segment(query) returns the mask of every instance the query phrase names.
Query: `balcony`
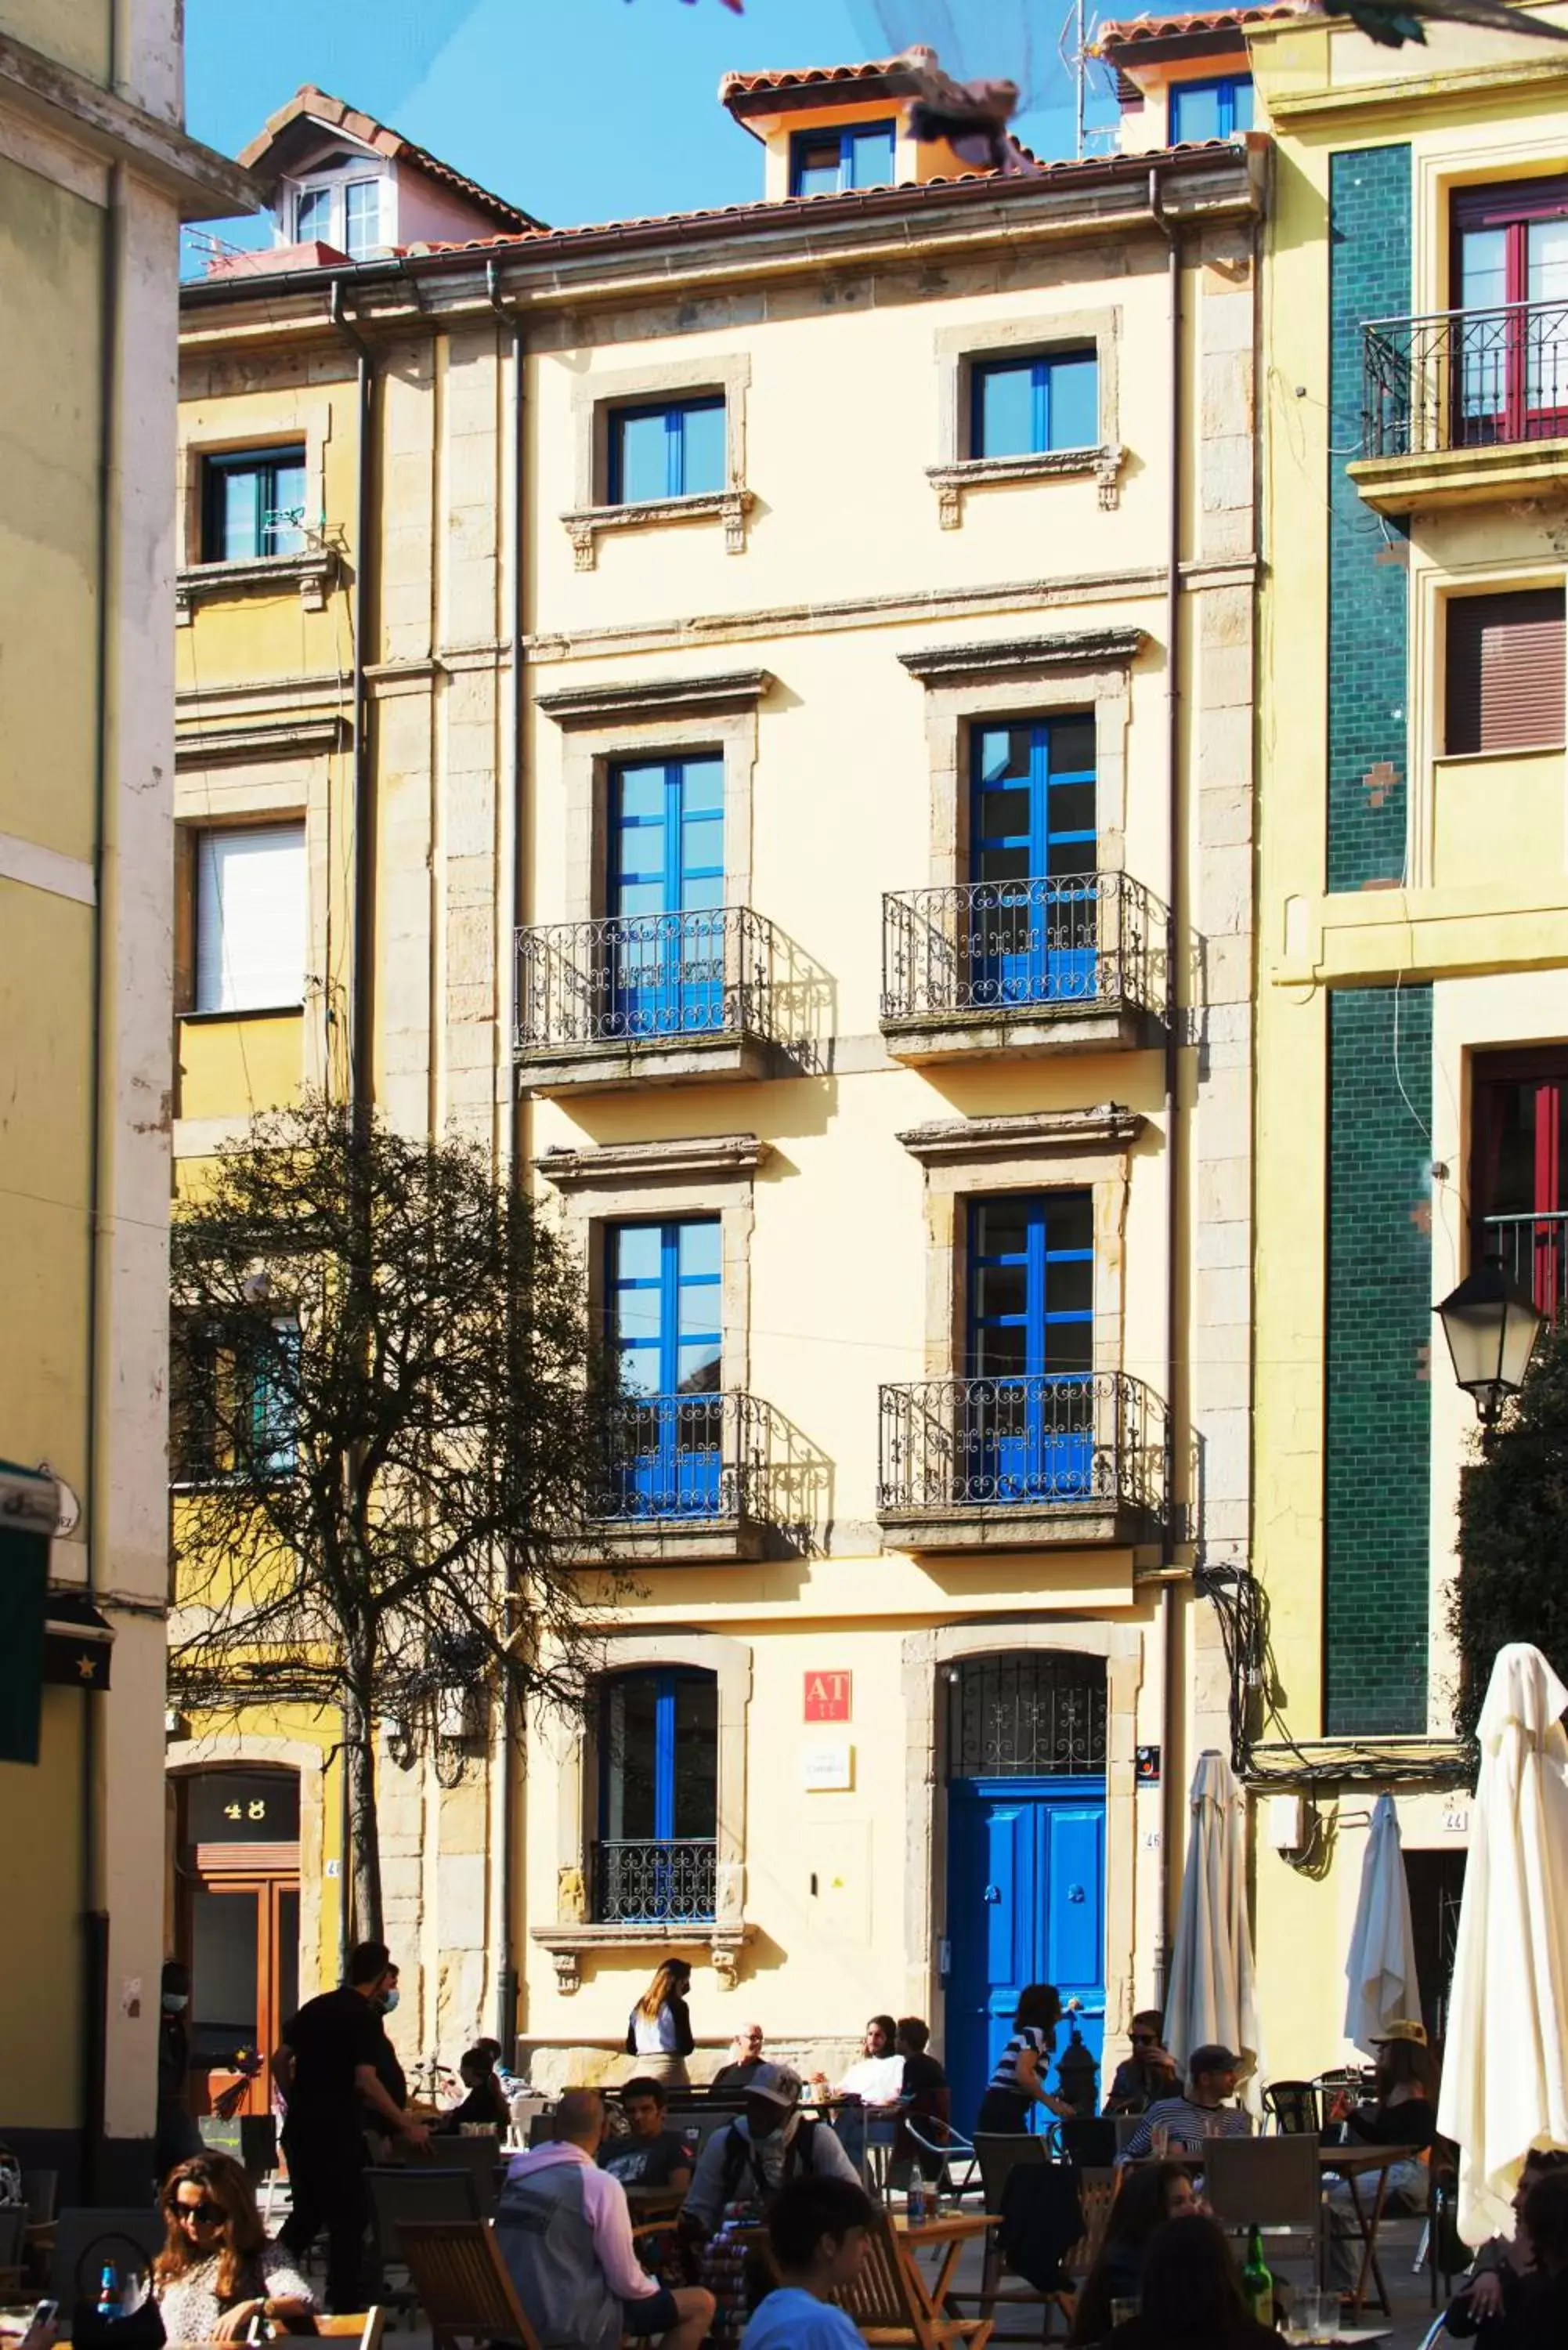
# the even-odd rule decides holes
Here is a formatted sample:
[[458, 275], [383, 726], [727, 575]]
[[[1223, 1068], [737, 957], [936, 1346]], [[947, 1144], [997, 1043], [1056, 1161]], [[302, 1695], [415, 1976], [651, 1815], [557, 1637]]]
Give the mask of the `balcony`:
[[985, 1057], [1132, 1049], [1158, 1041], [1168, 1015], [1171, 961], [1168, 911], [1143, 886], [1123, 872], [986, 882], [893, 893], [884, 896], [882, 1031], [893, 1058], [913, 1065]]
[[612, 1558], [646, 1564], [720, 1563], [755, 1559], [762, 1555], [765, 1526], [764, 1482], [769, 1415], [760, 1401], [743, 1391], [625, 1397], [615, 1404], [608, 1432], [606, 1492], [598, 1515], [604, 1543]]
[[769, 922], [747, 907], [604, 919], [530, 928], [517, 933], [515, 1062], [519, 1085], [545, 1096], [618, 1088], [633, 1082], [752, 1082], [775, 1074], [784, 1055], [781, 1026], [788, 991], [779, 982], [790, 953]]
[[716, 1917], [717, 1847], [714, 1838], [602, 1840], [593, 1848], [592, 1921], [599, 1925], [713, 1925]]
[[1139, 1543], [1155, 1538], [1168, 1521], [1169, 1484], [1169, 1432], [1167, 1405], [1139, 1380], [1119, 1372], [1007, 1378], [961, 1378], [882, 1387], [877, 1518], [885, 1532], [904, 1547], [919, 1552]]
[[1365, 501], [1382, 513], [1473, 504], [1501, 497], [1559, 493], [1568, 486], [1568, 301], [1559, 300], [1373, 321], [1363, 328], [1364, 455], [1347, 470]]
[[1568, 1211], [1489, 1214], [1477, 1221], [1471, 1263], [1498, 1259], [1511, 1280], [1533, 1300], [1539, 1312], [1555, 1323], [1568, 1315]]

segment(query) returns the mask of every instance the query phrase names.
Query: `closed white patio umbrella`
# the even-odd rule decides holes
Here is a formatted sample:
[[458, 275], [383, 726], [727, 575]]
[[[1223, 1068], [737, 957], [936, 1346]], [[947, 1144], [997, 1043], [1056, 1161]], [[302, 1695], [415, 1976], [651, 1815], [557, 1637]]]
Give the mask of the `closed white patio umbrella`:
[[1177, 1932], [1164, 2007], [1166, 2045], [1183, 2070], [1193, 2050], [1207, 2043], [1222, 2044], [1241, 2057], [1249, 2073], [1255, 2073], [1261, 2053], [1252, 1950], [1246, 1904], [1244, 1799], [1227, 1761], [1217, 1752], [1207, 1751], [1199, 1758], [1190, 1794], [1191, 1823]]
[[1568, 1690], [1536, 1648], [1516, 1643], [1499, 1651], [1478, 1727], [1480, 1756], [1454, 1966], [1438, 2113], [1438, 2130], [1459, 2146], [1458, 2226], [1468, 2243], [1512, 2231], [1511, 2199], [1532, 2146], [1568, 2148], [1568, 1739], [1560, 1718], [1568, 1707]]
[[1348, 1994], [1344, 2030], [1346, 2037], [1370, 2057], [1386, 2025], [1397, 2018], [1419, 2018], [1420, 2006], [1408, 1894], [1397, 1810], [1391, 1797], [1383, 1794], [1376, 1804], [1363, 1864], [1357, 1908], [1346, 1967]]

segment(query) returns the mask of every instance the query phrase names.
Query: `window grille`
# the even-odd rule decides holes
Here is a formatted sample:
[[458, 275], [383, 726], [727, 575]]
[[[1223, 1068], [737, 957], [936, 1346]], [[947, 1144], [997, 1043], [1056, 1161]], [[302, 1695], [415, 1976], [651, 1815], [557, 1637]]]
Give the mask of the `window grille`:
[[1106, 1767], [1107, 1705], [1105, 1668], [1101, 1659], [1069, 1653], [969, 1659], [951, 1669], [949, 1679], [949, 1774], [950, 1778], [1074, 1775], [1103, 1773]]

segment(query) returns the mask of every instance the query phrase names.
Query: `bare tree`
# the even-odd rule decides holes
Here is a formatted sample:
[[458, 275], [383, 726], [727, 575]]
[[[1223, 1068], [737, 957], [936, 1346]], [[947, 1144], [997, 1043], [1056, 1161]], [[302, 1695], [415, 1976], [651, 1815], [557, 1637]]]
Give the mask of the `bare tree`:
[[603, 1391], [580, 1267], [559, 1238], [468, 1143], [405, 1139], [315, 1097], [298, 1108], [260, 1116], [174, 1214], [171, 1382], [176, 1599], [170, 1670], [176, 1702], [234, 1714], [265, 1700], [340, 1709], [348, 1794], [354, 1917], [360, 1936], [380, 1936], [381, 1908], [374, 1745], [377, 1723], [390, 1719], [411, 1746], [424, 1743], [450, 1691], [510, 1706], [525, 1700], [579, 1705], [593, 1637], [579, 1564], [602, 1471]]

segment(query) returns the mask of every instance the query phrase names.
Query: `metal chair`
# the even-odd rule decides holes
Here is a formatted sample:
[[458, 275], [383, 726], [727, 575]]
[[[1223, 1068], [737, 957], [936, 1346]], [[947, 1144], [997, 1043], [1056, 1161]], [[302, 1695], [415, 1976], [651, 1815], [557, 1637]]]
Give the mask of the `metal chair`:
[[[981, 2179], [982, 2209], [999, 2216], [1003, 2210], [1008, 2181], [1015, 2168], [1047, 2164], [1051, 2155], [1046, 2138], [1042, 2135], [976, 2133], [972, 2147]], [[1065, 2311], [1068, 2303], [1062, 2293], [1041, 2289], [1021, 2280], [1004, 2284], [1009, 2270], [994, 2230], [985, 2239], [978, 2293], [953, 2297], [977, 2300], [981, 2313], [994, 2324], [997, 2308], [1035, 2306], [1048, 2312], [1054, 2307]]]
[[24, 2170], [21, 2174], [22, 2199], [27, 2212], [29, 2224], [36, 2227], [51, 2224], [56, 2219], [59, 2175], [57, 2169]]
[[407, 2222], [441, 2223], [479, 2222], [483, 2218], [477, 2183], [471, 2169], [420, 2167], [369, 2168], [365, 2175], [369, 2186], [376, 2241], [383, 2261], [406, 2262], [401, 2233]]
[[22, 2263], [28, 2217], [25, 2205], [0, 2210], [0, 2281], [7, 2292], [19, 2292], [22, 2279]]
[[1062, 2146], [1066, 2158], [1083, 2167], [1107, 2168], [1113, 2167], [1120, 2149], [1116, 2119], [1113, 2116], [1076, 2116], [1063, 2119], [1060, 2126]]
[[481, 2220], [440, 2223], [409, 2220], [400, 2228], [404, 2254], [418, 2299], [429, 2320], [434, 2350], [455, 2350], [460, 2342], [504, 2342], [518, 2345], [518, 2350], [539, 2350], [538, 2339], [519, 2301], [493, 2231]]
[[[432, 2137], [429, 2167], [442, 2170], [467, 2170], [472, 2177], [479, 2200], [480, 2217], [491, 2217], [497, 2200], [505, 2160], [498, 2135], [471, 2137], [443, 2133]], [[425, 2159], [416, 2155], [399, 2165], [416, 2177], [426, 2168]]]
[[913, 2260], [898, 2243], [888, 2213], [879, 2210], [867, 2232], [867, 2256], [858, 2275], [835, 2295], [872, 2350], [947, 2350], [947, 2345], [968, 2345], [971, 2350], [984, 2350], [993, 2332], [994, 2319], [989, 2315], [971, 2319], [951, 2317], [934, 2307], [924, 2289]]
[[[69, 2321], [78, 2299], [78, 2272], [89, 2252], [121, 2268], [133, 2264], [146, 2270], [163, 2243], [167, 2229], [161, 2211], [151, 2206], [110, 2208], [67, 2207], [57, 2215], [50, 2276], [50, 2295], [58, 2303], [60, 2319]], [[97, 2276], [89, 2276], [80, 2290], [90, 2295], [98, 2283]]]
[[1323, 2186], [1317, 2137], [1297, 2132], [1269, 2138], [1216, 2138], [1206, 2142], [1203, 2153], [1205, 2194], [1215, 2217], [1225, 2227], [1239, 2230], [1257, 2224], [1266, 2235], [1305, 2238], [1310, 2242], [1314, 2283], [1321, 2279]]

